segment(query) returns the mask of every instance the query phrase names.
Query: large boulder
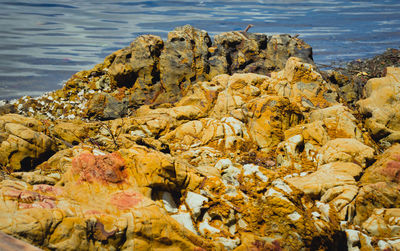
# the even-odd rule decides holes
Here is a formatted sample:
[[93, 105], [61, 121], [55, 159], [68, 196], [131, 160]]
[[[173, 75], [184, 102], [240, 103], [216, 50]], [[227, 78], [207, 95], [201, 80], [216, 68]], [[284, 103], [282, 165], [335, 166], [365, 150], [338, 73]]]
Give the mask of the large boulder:
[[333, 162], [319, 167], [318, 170], [310, 174], [303, 173], [299, 176], [291, 176], [287, 177], [287, 182], [288, 182], [312, 197], [325, 203], [332, 203], [339, 214], [340, 219], [343, 220], [350, 219], [354, 213], [354, 205], [350, 204], [354, 199], [358, 192], [356, 180], [362, 173], [362, 168], [357, 164], [346, 162]]
[[[280, 168], [288, 168], [292, 167], [300, 171], [313, 171], [317, 162], [317, 158], [321, 157], [318, 153], [323, 146], [331, 140], [346, 141], [350, 141], [351, 145], [359, 144], [373, 145], [369, 136], [361, 131], [359, 123], [350, 110], [342, 105], [335, 105], [329, 107], [312, 111], [309, 115], [309, 123], [293, 126], [284, 132], [284, 141], [280, 142], [276, 150], [277, 156], [277, 163]], [[338, 154], [340, 150], [336, 148], [332, 152]], [[370, 153], [369, 158], [373, 157]], [[351, 141], [356, 140], [354, 144]]]
[[[100, 247], [110, 250], [129, 250], [136, 249], [143, 250], [151, 248], [165, 248], [169, 246], [181, 247], [179, 249], [194, 249], [198, 247], [209, 249], [219, 249], [208, 241], [190, 232], [186, 232], [174, 219], [166, 215], [164, 211], [151, 200], [151, 189], [157, 189], [165, 180], [174, 179], [176, 173], [182, 181], [177, 182], [182, 188], [190, 183], [186, 175], [189, 169], [175, 169], [174, 164], [171, 159], [157, 152], [138, 147], [123, 151], [107, 154], [75, 148], [73, 158], [70, 159], [63, 177], [56, 186], [42, 185], [30, 185], [24, 182], [7, 180], [0, 183], [1, 208], [0, 223], [2, 231], [6, 233], [19, 236], [35, 245], [51, 249], [66, 250], [76, 249], [85, 250], [91, 250]], [[144, 170], [144, 166], [148, 166], [149, 170]]]
[[120, 50], [112, 54], [113, 59], [108, 71], [115, 81], [115, 83], [119, 88], [124, 86], [130, 88], [135, 86], [143, 91], [152, 92], [157, 91], [150, 88], [160, 79], [159, 70], [159, 57], [164, 46], [164, 42], [160, 37], [152, 35], [143, 35], [134, 40], [130, 45], [130, 46]]
[[365, 91], [366, 99], [360, 100], [358, 103], [360, 113], [366, 117], [366, 126], [370, 131], [372, 136], [376, 141], [380, 141], [384, 147], [396, 142], [400, 142], [400, 102], [399, 104], [400, 96], [400, 68], [388, 67], [386, 71], [386, 77], [370, 79], [365, 86]]
[[301, 58], [293, 56], [288, 59], [284, 68], [280, 71], [271, 73], [271, 77], [264, 88], [268, 89], [275, 92], [279, 95], [288, 97], [293, 102], [299, 104], [303, 111], [307, 111], [324, 108], [337, 104], [338, 95], [333, 85], [327, 83], [314, 65]]
[[266, 74], [276, 70], [283, 69], [288, 58], [292, 56], [301, 58], [308, 63], [313, 63], [312, 58], [312, 48], [300, 39], [286, 34], [282, 35], [276, 35], [270, 36], [263, 34], [234, 31], [235, 32], [226, 32], [215, 36], [213, 47], [210, 48], [211, 55], [210, 60], [210, 72], [212, 76], [223, 73], [232, 74], [236, 72], [242, 73], [251, 72], [261, 74]]
[[46, 135], [46, 125], [35, 119], [29, 118], [14, 114], [8, 114], [0, 117], [0, 166], [4, 169], [11, 171], [28, 171], [34, 169], [37, 165], [46, 160], [56, 151], [56, 145], [52, 138]]
[[329, 141], [321, 148], [318, 154], [317, 158], [320, 164], [330, 163], [331, 162], [340, 161], [353, 162], [365, 168], [374, 160], [374, 149], [352, 138], [338, 138]]
[[195, 81], [209, 79], [208, 76], [209, 71], [208, 60], [209, 54], [208, 49], [211, 45], [211, 40], [206, 31], [196, 29], [189, 25], [177, 28], [168, 34], [168, 38], [165, 44], [165, 48], [160, 57], [160, 67], [161, 81], [164, 91], [158, 98], [158, 102], [174, 102], [181, 98], [189, 86], [193, 84]]

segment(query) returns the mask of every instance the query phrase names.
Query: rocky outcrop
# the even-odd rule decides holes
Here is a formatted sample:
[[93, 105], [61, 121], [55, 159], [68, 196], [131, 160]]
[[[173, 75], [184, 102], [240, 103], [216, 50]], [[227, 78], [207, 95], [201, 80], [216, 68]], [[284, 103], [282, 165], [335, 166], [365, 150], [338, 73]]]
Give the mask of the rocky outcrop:
[[366, 169], [360, 180], [361, 186], [357, 195], [354, 200], [355, 212], [354, 223], [360, 226], [368, 241], [362, 245], [368, 247], [373, 246], [368, 236], [372, 236], [379, 241], [380, 246], [394, 250], [398, 249], [399, 237], [397, 229], [397, 224], [398, 217], [397, 212], [400, 205], [400, 194], [398, 189], [398, 185], [397, 173], [399, 169], [400, 157], [400, 145], [397, 144], [391, 147], [382, 154], [375, 163]]
[[209, 48], [211, 45], [211, 40], [206, 31], [199, 30], [187, 25], [185, 26], [176, 28], [176, 29], [168, 34], [168, 38], [165, 44], [165, 48], [161, 54], [160, 59], [160, 65], [161, 83], [163, 90], [160, 96], [156, 97], [154, 101], [159, 102], [175, 102], [181, 97], [194, 82], [209, 79], [208, 75], [210, 70], [208, 59], [209, 57]]
[[132, 114], [135, 109], [145, 104], [157, 105], [177, 102], [186, 94], [193, 84], [203, 81], [208, 81], [219, 74], [249, 73], [268, 74], [284, 67], [288, 58], [294, 56], [301, 58], [303, 62], [312, 63], [312, 50], [310, 46], [300, 39], [286, 35], [274, 35], [256, 34], [244, 32], [228, 32], [216, 35], [213, 43], [206, 31], [199, 30], [191, 26], [187, 25], [177, 28], [169, 33], [167, 41], [163, 41], [160, 37], [152, 35], [144, 35], [135, 39], [129, 47], [120, 50], [108, 56], [102, 64], [97, 65], [89, 71], [83, 71], [76, 74], [67, 82], [62, 90], [54, 92], [39, 98], [26, 98], [20, 99], [17, 105], [19, 111], [26, 115], [34, 115], [49, 119], [73, 119], [77, 117], [84, 117], [90, 119], [110, 120]]
[[11, 171], [30, 171], [37, 165], [46, 160], [55, 152], [57, 148], [55, 143], [46, 133], [46, 125], [35, 119], [13, 114], [8, 114], [6, 115], [0, 116], [0, 165], [5, 169]]
[[339, 95], [347, 105], [356, 108], [357, 101], [365, 98], [364, 87], [368, 80], [375, 78], [381, 78], [385, 76], [387, 71], [386, 67], [400, 67], [400, 50], [398, 49], [388, 48], [384, 53], [374, 56], [373, 58], [359, 59], [349, 62], [336, 64], [336, 62], [328, 67], [335, 70], [329, 70], [323, 73], [326, 78], [337, 86]]
[[[199, 248], [212, 249], [218, 249], [214, 244], [190, 232], [185, 231], [183, 227], [164, 213], [163, 209], [159, 207], [149, 198], [139, 191], [137, 184], [143, 182], [148, 186], [162, 184], [168, 172], [159, 171], [162, 177], [148, 175], [149, 180], [144, 177], [137, 176], [137, 168], [142, 168], [145, 162], [151, 172], [160, 168], [174, 169], [173, 163], [163, 162], [154, 158], [154, 154], [144, 149], [139, 153], [132, 147], [129, 153], [116, 153], [100, 155], [75, 147], [73, 158], [67, 165], [69, 166], [58, 185], [54, 186], [38, 185], [30, 185], [26, 183], [7, 180], [1, 183], [1, 190], [2, 202], [0, 206], [2, 211], [1, 218], [1, 228], [5, 233], [23, 235], [23, 239], [28, 240], [38, 246], [61, 250], [71, 249], [90, 250], [100, 246], [110, 250], [128, 250], [135, 249], [144, 250], [154, 247], [163, 247], [174, 246], [179, 247], [183, 250]], [[132, 154], [138, 157], [138, 166], [132, 165], [124, 159], [124, 154]], [[22, 228], [29, 224], [29, 229]]]
[[[386, 78], [371, 81], [365, 88], [370, 97], [359, 102], [363, 115], [342, 104], [336, 86], [326, 81], [311, 60], [311, 49], [300, 40], [287, 35], [271, 36], [241, 32], [228, 32], [217, 35], [212, 43], [206, 32], [185, 25], [170, 33], [167, 42], [150, 35], [141, 36], [129, 46], [107, 57], [103, 63], [73, 76], [62, 89], [36, 98], [23, 97], [15, 108], [31, 117], [9, 114], [0, 116], [0, 230], [47, 250], [139, 250], [162, 249], [185, 250], [379, 250], [398, 249], [400, 238], [398, 228], [400, 146], [390, 139], [396, 132], [396, 68], [391, 68]], [[372, 126], [380, 122], [390, 134], [381, 139]]]
[[367, 98], [358, 102], [360, 113], [366, 117], [366, 126], [370, 131], [372, 136], [376, 141], [380, 141], [383, 144], [391, 144], [396, 142], [400, 142], [400, 125], [399, 121], [400, 113], [399, 107], [400, 91], [400, 68], [387, 67], [387, 72], [385, 77], [381, 78], [370, 79], [365, 86], [365, 91]]

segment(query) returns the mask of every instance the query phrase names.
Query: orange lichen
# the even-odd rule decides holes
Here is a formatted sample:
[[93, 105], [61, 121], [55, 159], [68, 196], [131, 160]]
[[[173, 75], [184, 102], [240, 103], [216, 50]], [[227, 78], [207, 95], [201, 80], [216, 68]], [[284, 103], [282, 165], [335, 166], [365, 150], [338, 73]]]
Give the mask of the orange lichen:
[[125, 96], [125, 91], [128, 89], [125, 87], [120, 87], [122, 88], [118, 88], [117, 91], [117, 93], [113, 96], [119, 100], [122, 100]]
[[210, 177], [204, 181], [204, 187], [206, 188], [214, 194], [219, 195], [223, 195], [226, 191], [225, 192], [225, 187], [222, 182], [221, 180], [216, 177]]

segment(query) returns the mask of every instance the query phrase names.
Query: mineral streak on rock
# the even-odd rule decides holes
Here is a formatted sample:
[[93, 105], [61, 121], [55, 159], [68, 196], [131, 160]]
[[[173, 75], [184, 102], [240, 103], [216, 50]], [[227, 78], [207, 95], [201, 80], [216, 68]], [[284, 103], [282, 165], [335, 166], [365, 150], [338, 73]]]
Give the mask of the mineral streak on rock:
[[91, 70], [75, 73], [62, 89], [37, 98], [23, 97], [13, 107], [24, 115], [10, 114], [10, 108], [0, 110], [0, 231], [48, 250], [347, 250], [400, 250], [400, 146], [398, 142], [399, 68], [388, 68], [386, 77], [370, 80], [362, 89], [366, 97], [354, 97], [359, 107], [346, 106], [347, 101], [336, 81], [331, 83], [312, 61], [311, 48], [300, 39], [286, 35], [271, 36], [246, 32], [228, 32], [217, 35], [212, 42], [206, 32], [187, 26], [175, 28], [169, 35], [167, 41], [152, 35], [139, 36], [131, 45], [112, 54]]

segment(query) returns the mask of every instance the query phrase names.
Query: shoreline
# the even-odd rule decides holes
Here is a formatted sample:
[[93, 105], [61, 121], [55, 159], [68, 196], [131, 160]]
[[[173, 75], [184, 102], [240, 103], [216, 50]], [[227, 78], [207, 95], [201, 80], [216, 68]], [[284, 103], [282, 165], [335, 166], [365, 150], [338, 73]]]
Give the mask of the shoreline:
[[167, 41], [153, 35], [140, 36], [128, 46], [113, 53], [92, 69], [74, 74], [62, 88], [35, 98], [23, 97], [13, 103], [0, 108], [0, 227], [5, 233], [45, 249], [94, 250], [100, 248], [111, 250], [147, 250], [153, 248], [187, 250], [317, 250], [400, 249], [400, 238], [396, 226], [400, 219], [400, 143], [400, 81], [400, 50], [392, 49], [371, 59], [351, 62], [346, 69], [319, 71], [312, 59], [312, 48], [301, 39], [287, 35], [270, 36], [246, 32], [226, 32], [217, 35], [212, 43], [207, 32], [183, 25], [170, 32]]
[[[330, 64], [323, 63], [315, 63], [321, 72], [336, 71], [349, 77], [353, 75], [353, 77], [358, 76], [363, 73], [367, 73], [362, 80], [365, 84], [368, 79], [376, 77], [383, 77], [383, 68], [390, 66], [400, 66], [399, 59], [399, 49], [393, 48], [387, 48], [384, 52], [368, 57], [364, 57], [356, 59], [349, 61], [337, 61], [333, 60]], [[8, 99], [0, 99], [0, 106], [16, 103], [19, 99], [32, 96], [27, 95], [17, 97]], [[375, 64], [379, 65], [380, 70], [380, 74], [377, 74], [377, 72], [372, 73], [371, 64]], [[55, 90], [43, 92], [41, 95], [33, 96], [31, 98], [40, 98], [41, 96], [48, 95], [53, 92], [54, 92], [60, 89], [55, 89]], [[66, 79], [57, 84], [62, 88], [69, 79]], [[359, 68], [360, 67], [364, 67], [366, 69], [357, 69], [357, 64]]]

